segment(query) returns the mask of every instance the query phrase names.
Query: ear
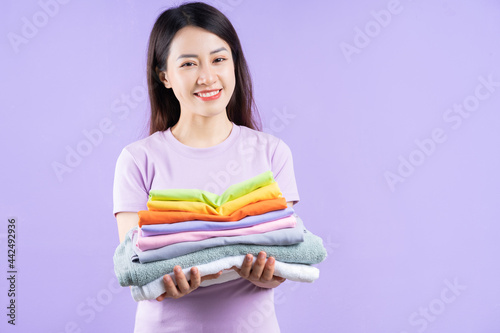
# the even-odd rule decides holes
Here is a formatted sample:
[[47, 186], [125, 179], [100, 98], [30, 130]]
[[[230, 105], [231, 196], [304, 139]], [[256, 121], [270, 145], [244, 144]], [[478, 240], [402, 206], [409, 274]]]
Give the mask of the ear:
[[172, 88], [172, 87], [166, 75], [166, 72], [164, 71], [159, 71], [157, 68], [156, 71], [160, 79], [160, 80], [165, 86], [168, 89]]

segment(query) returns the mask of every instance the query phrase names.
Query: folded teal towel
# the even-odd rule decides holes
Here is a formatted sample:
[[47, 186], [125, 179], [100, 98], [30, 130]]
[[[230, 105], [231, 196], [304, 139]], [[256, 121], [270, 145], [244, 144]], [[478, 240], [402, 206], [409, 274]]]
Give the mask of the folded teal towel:
[[138, 227], [134, 227], [127, 234], [126, 238], [117, 248], [114, 255], [114, 265], [115, 273], [119, 281], [120, 285], [125, 286], [135, 285], [136, 286], [142, 286], [166, 274], [173, 272], [174, 266], [179, 265], [184, 268], [200, 265], [215, 261], [222, 258], [250, 253], [256, 257], [260, 251], [265, 251], [267, 255], [275, 258], [276, 260], [287, 263], [312, 264], [317, 264], [321, 262], [326, 258], [327, 254], [321, 238], [304, 229], [304, 241], [300, 243], [292, 245], [260, 245], [238, 244], [214, 247], [205, 249], [184, 255], [171, 259], [158, 261], [147, 263], [140, 263], [132, 262], [132, 256], [134, 255], [132, 238], [138, 231]]

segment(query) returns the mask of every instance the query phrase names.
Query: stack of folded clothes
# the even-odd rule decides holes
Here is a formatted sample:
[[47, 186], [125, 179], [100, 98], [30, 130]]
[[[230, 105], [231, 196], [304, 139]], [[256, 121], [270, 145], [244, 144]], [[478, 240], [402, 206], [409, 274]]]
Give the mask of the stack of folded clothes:
[[162, 276], [169, 273], [175, 284], [174, 266], [180, 265], [189, 280], [191, 267], [196, 266], [202, 276], [224, 271], [223, 275], [216, 279], [203, 281], [201, 286], [206, 286], [239, 278], [238, 274], [229, 268], [235, 266], [240, 268], [246, 254], [251, 253], [255, 259], [260, 251], [265, 251], [267, 255], [275, 258], [275, 275], [295, 281], [312, 282], [319, 277], [319, 269], [310, 265], [319, 263], [326, 258], [326, 251], [323, 246], [322, 240], [305, 229], [302, 221], [291, 207], [287, 207], [286, 202], [271, 171], [267, 171], [255, 177], [231, 186], [221, 195], [197, 189], [170, 189], [149, 191], [148, 211], [139, 211], [139, 225], [129, 231], [125, 240], [117, 248], [114, 256], [115, 272], [122, 286], [132, 286], [131, 291], [135, 301], [154, 299], [165, 292]]

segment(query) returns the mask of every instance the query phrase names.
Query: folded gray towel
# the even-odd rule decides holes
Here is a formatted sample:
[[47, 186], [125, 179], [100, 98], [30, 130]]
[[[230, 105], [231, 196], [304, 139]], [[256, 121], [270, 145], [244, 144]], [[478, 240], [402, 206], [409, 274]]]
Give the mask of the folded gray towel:
[[321, 238], [304, 229], [304, 241], [300, 243], [292, 245], [259, 245], [239, 244], [214, 247], [205, 249], [170, 259], [144, 263], [131, 262], [134, 254], [132, 238], [138, 231], [138, 227], [134, 227], [128, 233], [126, 238], [117, 248], [114, 255], [114, 269], [119, 281], [120, 285], [125, 286], [135, 285], [136, 286], [142, 286], [157, 279], [158, 278], [173, 271], [174, 266], [178, 265], [184, 268], [200, 265], [215, 261], [222, 258], [250, 253], [255, 256], [261, 251], [265, 251], [267, 255], [275, 258], [276, 260], [287, 263], [312, 264], [317, 264], [321, 262], [326, 258], [327, 254]]

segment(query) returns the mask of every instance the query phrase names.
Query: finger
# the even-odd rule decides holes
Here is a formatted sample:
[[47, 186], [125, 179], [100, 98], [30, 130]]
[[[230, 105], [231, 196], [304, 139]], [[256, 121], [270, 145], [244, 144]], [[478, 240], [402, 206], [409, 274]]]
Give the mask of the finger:
[[273, 280], [274, 270], [275, 261], [273, 257], [269, 257], [271, 258], [268, 258], [261, 276], [259, 281], [266, 282]]
[[219, 271], [218, 273], [206, 275], [201, 278], [201, 281], [215, 279], [219, 277], [222, 273], [222, 271]]
[[158, 301], [162, 301], [166, 298], [167, 294], [166, 292], [164, 293], [155, 299]]
[[251, 254], [247, 254], [242, 264], [241, 268], [238, 273], [239, 273], [240, 276], [244, 278], [248, 278], [250, 276], [251, 268], [252, 270], [253, 255]]
[[282, 277], [276, 276], [274, 276], [273, 279], [281, 283], [282, 283], [287, 279]]
[[170, 297], [175, 298], [179, 297], [179, 293], [177, 288], [174, 283], [172, 279], [169, 275], [165, 275], [163, 278], [163, 279], [165, 286], [166, 291], [164, 299], [166, 297]]
[[200, 286], [201, 280], [200, 274], [197, 268], [196, 267], [192, 267], [191, 270], [190, 284], [191, 290], [195, 290], [196, 289]]
[[257, 259], [253, 265], [251, 273], [249, 277], [250, 279], [255, 280], [259, 280], [263, 272], [266, 261], [266, 253], [262, 250], [259, 254]]
[[190, 291], [190, 286], [180, 266], [178, 266], [178, 265], [174, 267], [174, 274], [176, 279], [177, 285], [177, 287], [183, 295]]

